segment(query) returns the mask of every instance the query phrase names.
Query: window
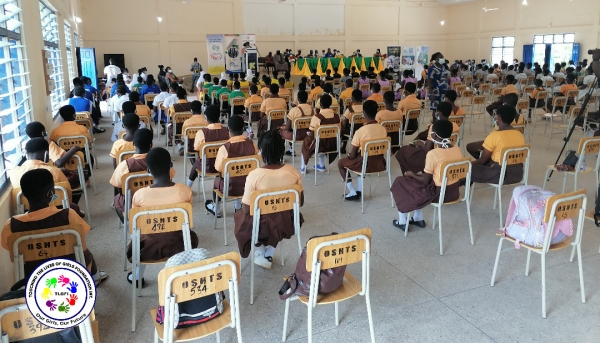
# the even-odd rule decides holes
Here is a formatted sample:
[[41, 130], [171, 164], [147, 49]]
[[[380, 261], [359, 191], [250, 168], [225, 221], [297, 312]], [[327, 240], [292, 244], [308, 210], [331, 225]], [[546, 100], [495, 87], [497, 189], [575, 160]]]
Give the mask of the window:
[[[72, 82], [72, 80], [75, 76], [74, 67], [73, 53], [72, 48], [71, 33], [71, 29], [69, 25], [65, 22], [64, 26], [65, 38], [65, 44], [67, 55], [68, 68], [69, 76], [69, 82]], [[72, 83], [71, 85], [71, 89], [73, 87]]]
[[7, 171], [20, 163], [24, 156], [22, 143], [26, 139], [25, 130], [25, 125], [31, 121], [30, 83], [28, 73], [24, 45], [22, 45], [20, 28], [22, 24], [17, 0], [5, 0], [0, 3], [0, 139], [0, 187], [4, 187], [7, 183]]
[[62, 68], [62, 60], [59, 45], [59, 41], [57, 17], [55, 13], [42, 2], [40, 0], [40, 11], [41, 15], [42, 31], [47, 62], [53, 67], [49, 72], [49, 78], [54, 81], [55, 87], [50, 94], [52, 110], [55, 114], [60, 106], [60, 102], [65, 99], [64, 84]]
[[504, 37], [492, 37], [491, 62], [493, 64], [500, 63], [502, 60], [506, 62], [512, 61], [513, 57], [514, 49], [514, 43], [515, 39], [514, 36], [506, 36]]
[[570, 43], [574, 43], [574, 33], [567, 33], [565, 34], [556, 34], [538, 35], [534, 35], [533, 44], [555, 44]]
[[75, 47], [80, 47], [79, 42], [79, 38], [77, 32], [75, 32], [74, 35], [74, 41]]

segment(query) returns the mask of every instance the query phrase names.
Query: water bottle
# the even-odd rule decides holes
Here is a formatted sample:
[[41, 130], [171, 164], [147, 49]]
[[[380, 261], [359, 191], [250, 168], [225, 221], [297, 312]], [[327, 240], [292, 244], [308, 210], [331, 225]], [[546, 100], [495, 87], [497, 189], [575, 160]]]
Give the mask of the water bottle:
[[586, 161], [585, 156], [583, 153], [581, 157], [582, 158], [580, 166], [580, 171], [584, 171], [586, 168]]

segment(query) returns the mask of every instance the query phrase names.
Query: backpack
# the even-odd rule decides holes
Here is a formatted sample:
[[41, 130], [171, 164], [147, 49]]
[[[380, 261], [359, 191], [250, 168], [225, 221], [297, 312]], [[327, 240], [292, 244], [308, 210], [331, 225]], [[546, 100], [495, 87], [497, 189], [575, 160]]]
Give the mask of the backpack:
[[[519, 186], [514, 189], [508, 212], [506, 224], [504, 228], [500, 229], [500, 234], [510, 236], [516, 240], [515, 247], [520, 249], [520, 242], [538, 248], [542, 248], [548, 224], [543, 221], [546, 203], [551, 196], [556, 194], [536, 186], [525, 185]], [[573, 226], [571, 218], [556, 221], [550, 244], [553, 245], [561, 242], [565, 240], [567, 236], [571, 236], [573, 232]]]
[[[305, 246], [297, 262], [295, 270], [284, 283], [279, 291], [280, 300], [284, 300], [290, 298], [293, 294], [300, 296], [309, 296], [311, 279], [311, 272], [308, 272], [306, 268], [306, 248]], [[345, 264], [344, 266], [322, 270], [320, 272], [320, 276], [318, 292], [320, 294], [325, 294], [333, 292], [339, 288], [342, 284], [346, 268]], [[312, 236], [309, 240], [313, 238], [322, 237], [324, 236]], [[332, 235], [338, 235], [335, 231]], [[287, 291], [291, 288], [291, 292]]]
[[[222, 291], [217, 293], [208, 295], [204, 297], [178, 303], [174, 306], [175, 316], [178, 320], [174, 324], [175, 329], [190, 327], [209, 321], [219, 316], [223, 311], [223, 301], [225, 297]], [[199, 261], [209, 258], [210, 254], [206, 249], [200, 248], [190, 250], [181, 252], [170, 257], [165, 264], [165, 268], [176, 266]], [[165, 316], [164, 306], [157, 306], [156, 322], [160, 324], [164, 324], [164, 314]]]

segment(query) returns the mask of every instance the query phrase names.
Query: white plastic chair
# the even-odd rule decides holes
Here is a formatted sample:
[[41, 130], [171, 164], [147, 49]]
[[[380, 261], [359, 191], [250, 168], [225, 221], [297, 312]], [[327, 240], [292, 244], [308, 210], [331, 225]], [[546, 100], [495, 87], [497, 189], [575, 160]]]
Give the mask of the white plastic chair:
[[[194, 140], [197, 132], [206, 127], [204, 126], [190, 126], [185, 129], [183, 134], [184, 154], [184, 167], [183, 174], [184, 176], [188, 175], [188, 171], [187, 167], [190, 158], [198, 158], [199, 154], [196, 150], [190, 151], [188, 143], [189, 139]], [[194, 168], [193, 164], [190, 168]]]
[[[340, 152], [341, 140], [341, 127], [337, 124], [332, 125], [320, 125], [316, 127], [314, 131], [315, 135], [315, 156], [314, 160], [315, 180], [315, 187], [317, 184], [317, 176], [318, 172], [316, 171], [317, 161], [317, 155], [322, 154], [329, 156], [329, 154], [336, 153], [341, 156]], [[336, 150], [331, 151], [319, 152], [319, 147], [321, 139], [330, 139], [332, 138], [336, 138]], [[330, 172], [330, 168], [327, 168], [328, 175]]]
[[[66, 151], [70, 150], [73, 146], [78, 146], [85, 151], [85, 161], [81, 161], [89, 165], [90, 177], [94, 190], [94, 194], [97, 194], [94, 176], [93, 173], [93, 168], [91, 165], [91, 151], [90, 153], [91, 145], [86, 136], [64, 136], [59, 138], [57, 144]], [[98, 167], [98, 160], [96, 158], [94, 159], [97, 169]], [[84, 188], [84, 184], [82, 184], [82, 188]], [[85, 165], [81, 163], [82, 167]]]
[[292, 122], [292, 140], [285, 140], [285, 142], [292, 144], [294, 150], [294, 154], [292, 157], [292, 165], [295, 166], [295, 157], [297, 154], [297, 150], [295, 149], [296, 143], [300, 142], [301, 144], [304, 140], [297, 140], [297, 130], [308, 129], [310, 125], [312, 118], [311, 116], [306, 116], [302, 117], [295, 118]]
[[[550, 173], [561, 173], [563, 176], [563, 183], [562, 192], [565, 192], [567, 176], [570, 175], [574, 177], [574, 191], [577, 190], [578, 175], [585, 173], [594, 172], [595, 176], [596, 185], [600, 183], [599, 177], [600, 163], [600, 137], [582, 137], [576, 152], [579, 157], [573, 171], [558, 171], [554, 165], [548, 166], [544, 178], [543, 188], [545, 189]], [[597, 155], [595, 164], [587, 166], [582, 170], [584, 160], [588, 157], [591, 163], [593, 155]]]
[[[202, 193], [203, 197], [202, 201], [206, 201], [205, 184], [204, 184], [206, 180], [214, 180], [220, 173], [206, 173], [207, 159], [212, 159], [216, 158], [219, 148], [224, 145], [228, 141], [218, 141], [214, 142], [204, 143], [200, 146], [199, 155], [202, 160], [201, 165], [201, 170], [196, 169], [200, 177], [198, 184], [198, 192], [202, 187]], [[208, 212], [206, 209], [206, 215]]]

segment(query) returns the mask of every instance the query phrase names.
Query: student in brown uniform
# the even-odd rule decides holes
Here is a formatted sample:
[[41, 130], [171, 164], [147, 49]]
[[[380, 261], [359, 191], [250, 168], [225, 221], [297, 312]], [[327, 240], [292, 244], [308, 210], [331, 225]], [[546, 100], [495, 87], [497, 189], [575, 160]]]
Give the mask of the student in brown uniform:
[[[315, 154], [316, 144], [316, 128], [320, 125], [331, 125], [340, 123], [340, 117], [330, 108], [332, 101], [331, 96], [327, 95], [323, 95], [321, 99], [321, 108], [320, 112], [312, 117], [310, 125], [302, 146], [302, 151], [300, 172], [305, 175], [306, 171], [306, 166], [310, 158]], [[322, 172], [326, 171], [324, 155], [319, 152], [328, 151], [334, 151], [337, 147], [337, 142], [336, 138], [326, 138], [319, 141], [319, 150], [317, 155], [319, 159], [315, 170]], [[333, 162], [337, 156], [337, 154], [329, 154], [329, 165]]]
[[[452, 105], [452, 109], [451, 116], [465, 116], [465, 113], [463, 109], [455, 104], [455, 102], [457, 98], [457, 92], [454, 90], [447, 90], [445, 94], [444, 95], [445, 101], [450, 103]], [[513, 93], [508, 93], [511, 94]]]
[[260, 90], [260, 94], [261, 98], [264, 98], [265, 94], [267, 94], [270, 92], [271, 80], [270, 78], [265, 75], [263, 79], [265, 86], [263, 86]]
[[151, 113], [150, 109], [144, 102], [140, 101], [140, 95], [137, 91], [132, 91], [129, 95], [129, 101], [133, 101], [136, 106], [135, 114], [136, 114], [140, 117], [144, 117], [148, 118], [148, 123], [150, 123], [151, 119]]
[[[308, 97], [308, 93], [305, 91], [298, 91], [297, 97], [298, 101], [298, 105], [293, 108], [288, 112], [287, 117], [287, 121], [285, 127], [280, 129], [280, 133], [283, 138], [291, 141], [293, 138], [293, 121], [297, 118], [306, 117], [310, 117], [314, 115], [314, 109], [310, 105], [306, 104]], [[304, 140], [309, 130], [308, 128], [306, 129], [297, 129], [296, 134], [296, 141]], [[290, 142], [289, 151], [285, 151], [285, 155], [290, 156], [294, 156], [294, 145]]]
[[[480, 156], [468, 151], [476, 160], [472, 162], [472, 172], [471, 181], [474, 183], [492, 183], [497, 184], [499, 181], [501, 169], [500, 163], [502, 158], [501, 153], [502, 148], [523, 146], [525, 142], [523, 134], [510, 125], [515, 119], [517, 112], [515, 108], [508, 105], [503, 105], [498, 108], [494, 117], [499, 130], [492, 131], [486, 138], [483, 144], [483, 150]], [[518, 182], [522, 179], [523, 173], [523, 164], [507, 165], [504, 183], [509, 184]]]
[[286, 81], [285, 78], [282, 77], [278, 79], [279, 93], [277, 94], [281, 97], [282, 96], [287, 96], [290, 101], [291, 101], [292, 94], [285, 86]]
[[[242, 116], [234, 115], [228, 121], [228, 127], [230, 135], [229, 141], [219, 148], [214, 165], [215, 169], [221, 174], [214, 180], [214, 189], [217, 189], [223, 193], [224, 187], [224, 178], [223, 161], [228, 158], [235, 158], [255, 155], [259, 152], [251, 139], [244, 137], [244, 122]], [[246, 177], [235, 177], [230, 179], [228, 191], [228, 196], [243, 196]], [[207, 200], [205, 206], [209, 212], [221, 218], [221, 209], [216, 207], [213, 200]], [[237, 212], [241, 207], [241, 200], [237, 199], [234, 202], [234, 207]], [[213, 191], [213, 199], [216, 199], [216, 195]]]
[[[175, 103], [170, 106], [169, 117], [171, 124], [168, 129], [168, 134], [169, 140], [168, 145], [172, 147], [173, 131], [173, 126], [176, 126], [176, 132], [181, 133], [181, 129], [184, 123], [173, 123], [172, 120], [174, 120], [174, 114], [178, 112], [190, 112], [190, 104], [187, 100], [187, 92], [184, 87], [179, 87], [176, 92], [177, 98], [178, 98], [177, 103]], [[176, 140], [175, 142], [177, 145], [180, 155], [183, 155], [183, 147], [181, 144], [181, 140]]]
[[[52, 175], [47, 169], [35, 169], [29, 171], [22, 175], [19, 186], [21, 187], [23, 194], [28, 201], [30, 208], [28, 213], [17, 215], [7, 220], [3, 228], [1, 236], [1, 244], [4, 249], [9, 250], [8, 239], [11, 233], [20, 232], [27, 232], [62, 226], [73, 224], [80, 224], [83, 228], [84, 234], [89, 233], [90, 227], [73, 209], [60, 209], [49, 205], [55, 198], [56, 194], [54, 188], [55, 183]], [[108, 277], [107, 273], [98, 269], [92, 253], [87, 249], [84, 252], [85, 265], [91, 265], [91, 271], [96, 287]], [[46, 260], [37, 260], [39, 261], [25, 263], [24, 270], [27, 277], [40, 265]], [[66, 258], [74, 259], [74, 255], [67, 255]]]
[[[398, 220], [393, 220], [392, 225], [404, 231], [407, 225], [415, 225], [422, 228], [427, 227], [423, 217], [422, 208], [433, 202], [438, 202], [441, 191], [441, 183], [437, 180], [443, 172], [441, 168], [442, 163], [449, 161], [455, 161], [463, 158], [462, 153], [459, 147], [451, 145], [449, 139], [452, 133], [452, 126], [450, 121], [440, 120], [433, 123], [432, 134], [432, 142], [438, 147], [427, 152], [425, 167], [422, 173], [416, 174], [410, 171], [405, 172], [403, 176], [397, 177], [391, 187], [391, 191], [398, 209]], [[444, 200], [446, 202], [457, 200], [460, 196], [459, 186], [460, 188], [459, 180], [448, 180]], [[414, 211], [412, 219], [409, 221], [407, 217], [408, 213]]]
[[[400, 110], [403, 116], [406, 116], [410, 110], [417, 109], [421, 109], [421, 101], [417, 98], [415, 94], [417, 89], [417, 85], [411, 82], [407, 82], [404, 87], [403, 91], [405, 96], [398, 104], [398, 110]], [[411, 119], [407, 124], [404, 120], [403, 125], [409, 125], [406, 129], [406, 134], [411, 135], [415, 133], [418, 129], [419, 123], [418, 119]]]
[[[386, 107], [382, 110], [378, 112], [375, 119], [380, 124], [385, 121], [396, 120], [403, 121], [404, 116], [401, 110], [394, 108], [395, 95], [393, 91], [388, 91], [383, 94], [384, 103]], [[388, 136], [392, 139], [391, 140], [392, 145], [399, 145], [399, 136], [398, 131], [394, 132], [388, 132]], [[400, 148], [395, 147], [391, 149], [393, 154]]]
[[[351, 150], [347, 157], [341, 158], [338, 162], [338, 167], [342, 180], [346, 180], [346, 168], [355, 171], [362, 171], [363, 159], [359, 152], [363, 141], [374, 139], [383, 139], [387, 137], [387, 133], [384, 127], [378, 124], [375, 119], [378, 108], [377, 102], [368, 99], [363, 105], [363, 114], [365, 119], [365, 123], [360, 129], [356, 131], [352, 138], [351, 145]], [[348, 189], [346, 196], [346, 200], [359, 200], [362, 191], [363, 177], [358, 177], [357, 188], [355, 189], [352, 182], [351, 173], [348, 177], [346, 186]], [[382, 155], [368, 157], [366, 171], [370, 173], [383, 171], [386, 167], [385, 157]]]
[[493, 111], [501, 106], [504, 102], [504, 96], [511, 93], [519, 94], [519, 91], [514, 84], [515, 79], [513, 75], [508, 74], [505, 77], [506, 86], [502, 90], [500, 96], [497, 101], [492, 103], [486, 107], [486, 110], [490, 116], [493, 116]]
[[[428, 129], [422, 132], [417, 136], [417, 140], [413, 141], [408, 145], [401, 147], [395, 155], [403, 173], [410, 171], [414, 173], [422, 172], [425, 165], [426, 155], [434, 146], [431, 136], [433, 124], [430, 124]], [[434, 117], [432, 121], [434, 123], [439, 120], [448, 120], [452, 109], [451, 103], [445, 102], [440, 102], [434, 112]], [[452, 123], [453, 133], [458, 133], [461, 129], [454, 123]]]
[[[112, 157], [113, 169], [117, 166], [120, 153], [124, 151], [128, 151], [135, 150], [133, 142], [135, 133], [139, 127], [139, 117], [134, 113], [126, 113], [122, 119], [122, 124], [126, 131], [123, 137], [114, 142], [110, 152], [110, 157]], [[130, 105], [133, 103], [129, 100]]]
[[[248, 123], [249, 116], [252, 115], [251, 122], [256, 122], [260, 120], [260, 112], [256, 112], [250, 113], [250, 106], [257, 103], [261, 104], [263, 100], [261, 96], [258, 95], [258, 85], [252, 84], [249, 89], [250, 95], [245, 101], [244, 108], [245, 106], [245, 111], [244, 120]], [[247, 127], [248, 137], [253, 138], [254, 136], [253, 129], [251, 125]]]
[[[278, 95], [279, 91], [279, 86], [276, 84], [270, 84], [270, 97], [264, 100], [261, 105], [261, 111], [260, 115], [261, 117], [257, 125], [257, 130], [259, 136], [268, 129], [268, 120], [266, 114], [273, 110], [287, 110], [287, 104], [285, 100]], [[271, 121], [271, 129], [277, 129], [284, 124], [284, 118], [280, 119]]]
[[64, 122], [52, 130], [50, 134], [50, 139], [58, 144], [58, 139], [68, 136], [85, 136], [88, 140], [91, 145], [91, 137], [87, 128], [75, 122], [76, 116], [76, 112], [74, 107], [70, 105], [66, 105], [60, 108], [59, 113]]
[[[363, 95], [362, 91], [358, 90], [354, 90], [352, 93], [352, 104], [346, 108], [343, 117], [341, 117], [341, 126], [342, 144], [340, 149], [342, 154], [346, 153], [347, 138], [343, 135], [350, 135], [352, 116], [355, 114], [359, 114], [363, 112]], [[355, 132], [364, 125], [355, 123], [354, 128], [354, 132]]]
[[[148, 153], [145, 158], [148, 170], [152, 175], [154, 179], [154, 183], [150, 186], [139, 190], [133, 195], [132, 204], [133, 208], [150, 206], [167, 205], [182, 203], [193, 203], [193, 197], [191, 189], [186, 185], [175, 183], [171, 181], [171, 171], [172, 166], [171, 157], [168, 151], [163, 148], [153, 148]], [[148, 235], [141, 235], [140, 240], [140, 261], [151, 260], [156, 260], [171, 256], [180, 252], [184, 251], [183, 236], [183, 231], [175, 231], [173, 232], [163, 233]], [[195, 232], [190, 231], [190, 235], [192, 248], [198, 247], [198, 238]], [[144, 285], [144, 281], [143, 276], [145, 267], [142, 263], [136, 276], [136, 280], [142, 279], [142, 288]], [[131, 262], [132, 252], [132, 247], [130, 242], [127, 252], [127, 257]], [[132, 284], [132, 272], [128, 272], [127, 281]]]
[[[263, 160], [263, 166], [249, 173], [246, 179], [242, 202], [242, 210], [235, 213], [235, 228], [234, 232], [241, 256], [245, 259], [249, 256], [251, 249], [253, 218], [250, 208], [251, 193], [256, 190], [260, 190], [297, 185], [302, 186], [302, 177], [296, 169], [289, 165], [283, 163], [284, 151], [284, 142], [278, 131], [272, 130], [266, 132], [259, 137], [258, 144], [259, 153]], [[282, 240], [291, 238], [294, 234], [294, 217], [292, 209], [284, 212], [261, 215], [258, 236], [258, 243], [255, 249], [254, 263], [264, 268], [270, 269], [277, 244]], [[303, 191], [300, 195], [300, 205], [303, 205]], [[300, 224], [304, 220], [300, 214]]]
[[[201, 145], [208, 142], [227, 141], [229, 138], [229, 132], [227, 128], [222, 126], [219, 122], [220, 116], [220, 111], [218, 105], [210, 105], [205, 110], [205, 114], [208, 125], [207, 127], [197, 132], [194, 142], [194, 150], [199, 152], [201, 155]], [[191, 168], [188, 180], [186, 180], [186, 185], [191, 188], [198, 175], [198, 170], [202, 170], [202, 159], [201, 156], [195, 161], [195, 168]], [[216, 173], [217, 171], [214, 166], [215, 159], [209, 158], [206, 162], [206, 173]]]

